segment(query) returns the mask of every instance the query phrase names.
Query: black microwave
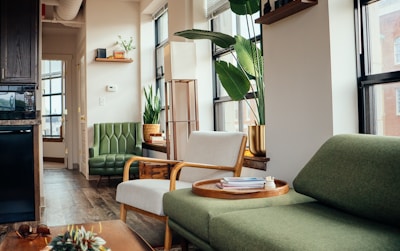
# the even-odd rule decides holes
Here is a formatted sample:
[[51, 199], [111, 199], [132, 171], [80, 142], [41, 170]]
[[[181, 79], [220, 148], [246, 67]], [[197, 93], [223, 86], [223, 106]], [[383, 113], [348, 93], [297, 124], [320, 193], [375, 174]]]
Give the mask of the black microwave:
[[0, 119], [3, 120], [28, 119], [35, 119], [36, 117], [35, 92], [36, 86], [35, 84], [25, 84], [21, 85], [0, 85]]

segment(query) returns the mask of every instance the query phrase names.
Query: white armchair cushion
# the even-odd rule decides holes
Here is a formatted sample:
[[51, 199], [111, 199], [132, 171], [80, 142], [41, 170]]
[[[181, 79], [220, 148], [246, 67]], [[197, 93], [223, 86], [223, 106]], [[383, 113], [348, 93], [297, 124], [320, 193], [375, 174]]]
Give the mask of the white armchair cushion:
[[[226, 132], [204, 131], [193, 131], [191, 134], [186, 147], [186, 151], [184, 155], [184, 161], [187, 162], [201, 163], [222, 166], [227, 166], [234, 167], [237, 161], [241, 144], [244, 134], [239, 132]], [[206, 179], [218, 178], [226, 176], [231, 176], [234, 174], [229, 171], [222, 171], [209, 169], [191, 168], [184, 167], [181, 172], [179, 180], [190, 182]]]
[[[127, 181], [121, 183], [117, 186], [116, 199], [118, 202], [123, 203], [129, 205], [134, 205], [134, 207], [153, 213], [157, 215], [164, 215], [162, 201], [164, 193], [169, 191], [170, 184], [170, 180], [152, 179], [140, 179]], [[176, 181], [176, 189], [191, 188], [192, 183], [188, 182]]]

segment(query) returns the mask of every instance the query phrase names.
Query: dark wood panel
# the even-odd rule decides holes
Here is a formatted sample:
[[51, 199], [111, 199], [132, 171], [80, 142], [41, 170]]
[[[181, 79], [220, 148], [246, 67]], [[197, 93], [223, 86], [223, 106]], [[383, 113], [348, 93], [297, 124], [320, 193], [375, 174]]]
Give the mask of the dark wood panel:
[[38, 30], [39, 0], [33, 0], [29, 1], [21, 0], [6, 0], [1, 2], [1, 82], [10, 83], [37, 83], [38, 57]]

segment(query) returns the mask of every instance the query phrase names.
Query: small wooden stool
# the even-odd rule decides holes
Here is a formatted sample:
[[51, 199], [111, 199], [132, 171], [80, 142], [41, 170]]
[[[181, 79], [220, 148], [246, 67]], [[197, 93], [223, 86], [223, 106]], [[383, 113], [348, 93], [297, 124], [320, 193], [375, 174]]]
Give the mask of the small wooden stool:
[[169, 179], [170, 175], [170, 168], [168, 164], [149, 162], [145, 162], [141, 161], [139, 164], [139, 178], [142, 179]]

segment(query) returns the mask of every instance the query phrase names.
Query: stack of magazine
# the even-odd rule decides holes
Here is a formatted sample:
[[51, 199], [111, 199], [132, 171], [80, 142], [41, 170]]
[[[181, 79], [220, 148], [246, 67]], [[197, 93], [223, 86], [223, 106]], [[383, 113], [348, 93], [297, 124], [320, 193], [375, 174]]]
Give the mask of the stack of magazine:
[[259, 177], [226, 177], [222, 179], [216, 184], [218, 188], [225, 189], [257, 189], [264, 188], [266, 182], [265, 178]]

